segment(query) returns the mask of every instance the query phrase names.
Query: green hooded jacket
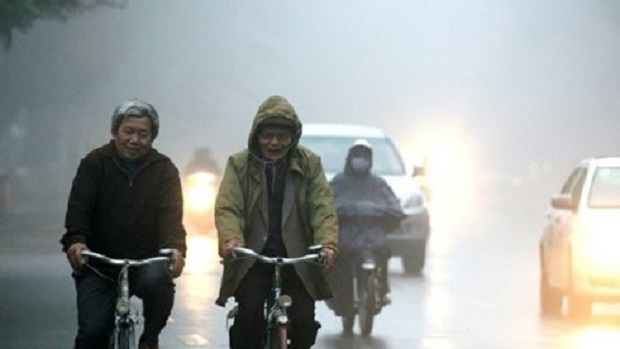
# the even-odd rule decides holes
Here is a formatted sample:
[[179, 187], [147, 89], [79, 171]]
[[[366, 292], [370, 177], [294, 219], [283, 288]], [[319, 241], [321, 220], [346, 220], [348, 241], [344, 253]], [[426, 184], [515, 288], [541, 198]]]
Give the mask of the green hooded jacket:
[[[263, 169], [266, 163], [261, 154], [257, 140], [259, 125], [266, 120], [275, 117], [284, 118], [293, 122], [295, 126], [295, 134], [291, 149], [287, 152], [289, 166], [287, 170], [282, 217], [282, 236], [288, 256], [293, 257], [304, 255], [310, 246], [319, 244], [337, 250], [338, 238], [338, 225], [333, 196], [318, 155], [298, 144], [302, 131], [302, 125], [292, 105], [282, 96], [271, 96], [261, 104], [254, 119], [248, 140], [248, 148], [229, 157], [215, 203], [215, 222], [218, 233], [220, 255], [224, 243], [232, 239], [237, 239], [246, 247], [258, 252], [263, 249], [268, 234], [267, 193], [265, 177]], [[219, 296], [215, 303], [224, 306], [228, 298], [233, 296], [240, 282], [255, 261], [251, 258], [225, 261]], [[310, 295], [317, 300], [331, 298], [331, 292], [322, 267], [312, 263], [302, 263], [294, 266]]]

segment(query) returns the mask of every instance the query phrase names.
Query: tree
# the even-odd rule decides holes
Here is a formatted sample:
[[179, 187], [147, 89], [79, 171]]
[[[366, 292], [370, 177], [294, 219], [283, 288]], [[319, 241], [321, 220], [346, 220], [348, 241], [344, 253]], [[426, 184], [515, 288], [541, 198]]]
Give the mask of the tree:
[[100, 6], [119, 7], [121, 8], [126, 6], [128, 0], [0, 0], [0, 50], [10, 48], [13, 30], [19, 30], [24, 32], [31, 28], [34, 22], [39, 19], [48, 18], [64, 21], [68, 19], [69, 17]]

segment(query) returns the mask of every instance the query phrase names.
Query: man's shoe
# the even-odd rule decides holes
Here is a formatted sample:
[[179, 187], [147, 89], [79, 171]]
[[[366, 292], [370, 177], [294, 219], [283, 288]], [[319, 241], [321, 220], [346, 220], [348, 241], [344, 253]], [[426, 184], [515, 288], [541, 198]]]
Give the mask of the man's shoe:
[[139, 345], [138, 349], [159, 349], [159, 348], [158, 344], [149, 344], [145, 342], [140, 342]]

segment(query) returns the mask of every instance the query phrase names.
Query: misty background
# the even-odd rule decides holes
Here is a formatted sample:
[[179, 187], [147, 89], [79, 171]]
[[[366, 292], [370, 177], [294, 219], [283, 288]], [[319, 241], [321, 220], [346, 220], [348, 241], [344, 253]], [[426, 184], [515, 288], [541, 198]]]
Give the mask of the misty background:
[[[271, 94], [283, 94], [295, 107], [303, 122], [354, 122], [383, 127], [401, 149], [409, 168], [417, 158], [427, 156], [438, 141], [451, 142], [468, 150], [467, 163], [474, 168], [481, 184], [506, 193], [529, 193], [518, 198], [546, 206], [550, 194], [557, 191], [573, 165], [587, 156], [618, 155], [620, 120], [620, 2], [613, 0], [519, 0], [285, 1], [129, 0], [123, 9], [99, 8], [62, 22], [41, 19], [28, 31], [14, 33], [11, 49], [0, 53], [0, 175], [12, 174], [12, 211], [65, 207], [71, 180], [80, 160], [88, 151], [110, 140], [110, 117], [115, 105], [134, 96], [151, 102], [160, 112], [161, 130], [153, 146], [171, 157], [181, 170], [189, 161], [196, 147], [209, 147], [222, 168], [228, 155], [245, 147], [250, 126], [259, 104]], [[450, 170], [458, 182], [459, 167]]]

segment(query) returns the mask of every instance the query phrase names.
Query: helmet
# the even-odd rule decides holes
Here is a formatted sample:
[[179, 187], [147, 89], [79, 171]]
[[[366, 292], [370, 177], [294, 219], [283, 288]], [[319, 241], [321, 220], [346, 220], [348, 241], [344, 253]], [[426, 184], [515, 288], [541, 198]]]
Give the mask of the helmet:
[[133, 116], [134, 117], [147, 117], [151, 120], [153, 140], [158, 135], [159, 125], [159, 119], [157, 111], [151, 104], [139, 99], [132, 99], [118, 105], [113, 112], [111, 120], [111, 130], [112, 134], [116, 133], [122, 121], [127, 117]]
[[372, 147], [370, 143], [365, 139], [356, 139], [352, 145], [349, 149], [347, 157], [347, 162], [345, 166], [345, 171], [348, 168], [355, 173], [360, 174], [368, 174], [372, 166]]
[[356, 147], [362, 147], [366, 148], [370, 151], [372, 151], [372, 147], [371, 144], [365, 139], [362, 138], [355, 140], [350, 149], [352, 149]]
[[356, 139], [349, 149], [349, 153], [350, 155], [357, 154], [363, 154], [368, 157], [371, 158], [373, 153], [371, 144], [365, 139]]

